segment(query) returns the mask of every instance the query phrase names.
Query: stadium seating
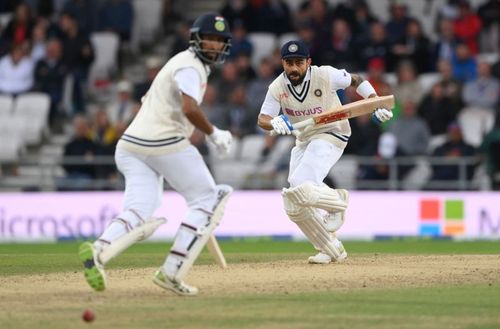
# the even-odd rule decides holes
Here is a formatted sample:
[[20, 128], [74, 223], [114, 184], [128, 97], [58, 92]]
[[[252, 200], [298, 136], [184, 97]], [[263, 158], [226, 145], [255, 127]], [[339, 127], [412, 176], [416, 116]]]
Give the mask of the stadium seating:
[[161, 26], [162, 2], [161, 0], [150, 0], [146, 1], [142, 0], [133, 0], [134, 18], [134, 22], [130, 44], [131, 50], [135, 53], [139, 52], [140, 46], [152, 44], [159, 32]]
[[458, 122], [462, 129], [463, 138], [465, 142], [475, 147], [479, 147], [481, 143], [485, 134], [489, 132], [493, 127], [495, 118], [495, 114], [493, 110], [489, 110], [485, 109], [468, 107], [461, 110], [458, 115]]
[[48, 132], [48, 119], [50, 107], [50, 97], [44, 93], [33, 92], [31, 93], [26, 93], [18, 96], [14, 103], [14, 107], [13, 116], [25, 121], [29, 125], [25, 127], [24, 134], [25, 142], [31, 145], [40, 143], [44, 132]]
[[12, 114], [13, 106], [13, 97], [9, 95], [5, 94], [0, 94], [0, 118], [4, 117], [9, 116]]
[[248, 38], [253, 45], [253, 49], [251, 61], [253, 68], [257, 69], [262, 59], [271, 55], [272, 55], [277, 46], [277, 38], [274, 34], [270, 33], [258, 32], [253, 33], [249, 33]]
[[119, 44], [119, 35], [113, 32], [105, 31], [107, 32], [95, 32], [91, 34], [90, 39], [95, 51], [95, 59], [90, 67], [89, 80], [91, 84], [98, 78], [109, 78], [113, 72], [114, 73], [117, 68], [117, 63]]

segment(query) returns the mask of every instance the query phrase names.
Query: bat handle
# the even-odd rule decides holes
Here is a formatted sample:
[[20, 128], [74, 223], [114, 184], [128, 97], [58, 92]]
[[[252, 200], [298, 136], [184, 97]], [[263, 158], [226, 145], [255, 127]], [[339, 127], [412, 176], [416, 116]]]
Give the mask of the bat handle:
[[[278, 134], [275, 130], [271, 130], [269, 133], [270, 136], [277, 136]], [[291, 131], [292, 135], [297, 136], [301, 133], [297, 130], [293, 130]]]

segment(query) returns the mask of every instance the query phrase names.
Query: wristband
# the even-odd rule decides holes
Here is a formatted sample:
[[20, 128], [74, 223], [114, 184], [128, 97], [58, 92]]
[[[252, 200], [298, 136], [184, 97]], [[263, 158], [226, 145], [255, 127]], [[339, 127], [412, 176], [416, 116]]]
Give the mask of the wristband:
[[376, 96], [376, 92], [375, 90], [369, 81], [365, 80], [357, 87], [356, 92], [365, 99], [367, 99], [370, 95], [375, 94]]

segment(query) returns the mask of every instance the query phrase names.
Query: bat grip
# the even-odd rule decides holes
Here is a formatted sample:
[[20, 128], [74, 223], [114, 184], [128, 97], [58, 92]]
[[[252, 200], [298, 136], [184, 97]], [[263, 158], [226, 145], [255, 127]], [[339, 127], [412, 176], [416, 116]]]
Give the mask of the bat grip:
[[[314, 125], [315, 123], [313, 118], [309, 118], [309, 119], [304, 120], [293, 124], [294, 130], [292, 130], [292, 134], [295, 136], [297, 136], [301, 133], [297, 130], [311, 125]], [[270, 136], [274, 136], [278, 135], [275, 130], [271, 130], [270, 132]]]

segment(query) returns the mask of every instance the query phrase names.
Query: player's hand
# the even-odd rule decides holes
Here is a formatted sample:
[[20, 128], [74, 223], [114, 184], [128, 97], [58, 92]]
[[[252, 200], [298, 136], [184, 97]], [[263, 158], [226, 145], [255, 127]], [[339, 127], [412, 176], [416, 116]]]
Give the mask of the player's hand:
[[213, 129], [214, 129], [212, 134], [207, 136], [209, 141], [210, 142], [216, 147], [217, 151], [223, 155], [227, 155], [229, 153], [232, 140], [232, 136], [230, 132], [226, 130], [221, 130], [214, 126]]
[[292, 130], [294, 129], [292, 123], [291, 123], [286, 115], [279, 115], [271, 120], [270, 122], [274, 130], [277, 134], [284, 135], [290, 135]]
[[372, 119], [374, 122], [379, 123], [379, 124], [389, 120], [393, 117], [393, 112], [385, 108], [377, 108], [372, 114]]

